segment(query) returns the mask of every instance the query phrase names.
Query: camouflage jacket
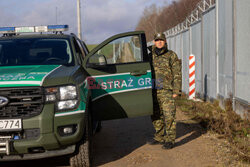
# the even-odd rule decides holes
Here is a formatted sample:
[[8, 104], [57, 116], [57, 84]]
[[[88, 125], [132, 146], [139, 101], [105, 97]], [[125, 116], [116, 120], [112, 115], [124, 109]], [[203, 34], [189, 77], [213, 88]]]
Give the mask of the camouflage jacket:
[[182, 60], [179, 60], [175, 52], [168, 50], [167, 45], [159, 52], [156, 51], [158, 51], [156, 47], [154, 46], [150, 47], [149, 49], [151, 52], [150, 56], [152, 62], [153, 72], [152, 74], [155, 81], [154, 85], [156, 89], [163, 89], [172, 90], [174, 94], [180, 94], [181, 90], [182, 82], [181, 61]]

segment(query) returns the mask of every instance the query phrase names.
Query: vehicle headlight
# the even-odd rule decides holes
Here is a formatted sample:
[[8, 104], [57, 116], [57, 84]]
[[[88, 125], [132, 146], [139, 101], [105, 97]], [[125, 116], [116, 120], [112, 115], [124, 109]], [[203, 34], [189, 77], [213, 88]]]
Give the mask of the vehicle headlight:
[[45, 90], [46, 96], [45, 100], [47, 101], [45, 102], [56, 102], [56, 106], [58, 110], [72, 109], [76, 107], [78, 103], [77, 93], [77, 89], [76, 86], [72, 85], [68, 85], [68, 86], [55, 87], [47, 88]]
[[77, 93], [76, 88], [75, 86], [63, 86], [65, 87], [60, 87], [60, 100], [68, 100], [75, 99], [77, 97]]
[[57, 95], [58, 97], [57, 92], [58, 94], [58, 88], [56, 87], [49, 87], [51, 88], [46, 88], [45, 91], [46, 96], [45, 97], [46, 102], [53, 102], [57, 100]]
[[65, 101], [59, 101], [57, 104], [58, 110], [71, 109], [76, 107], [74, 106], [76, 106], [78, 101], [76, 100], [69, 100]]
[[50, 95], [46, 95], [46, 101], [56, 101], [56, 95], [54, 94], [48, 94]]

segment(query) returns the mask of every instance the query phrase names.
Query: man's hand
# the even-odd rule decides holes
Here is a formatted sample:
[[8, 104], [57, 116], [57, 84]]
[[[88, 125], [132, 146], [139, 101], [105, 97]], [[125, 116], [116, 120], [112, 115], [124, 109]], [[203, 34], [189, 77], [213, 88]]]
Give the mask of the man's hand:
[[176, 98], [178, 95], [177, 94], [173, 94], [173, 98]]

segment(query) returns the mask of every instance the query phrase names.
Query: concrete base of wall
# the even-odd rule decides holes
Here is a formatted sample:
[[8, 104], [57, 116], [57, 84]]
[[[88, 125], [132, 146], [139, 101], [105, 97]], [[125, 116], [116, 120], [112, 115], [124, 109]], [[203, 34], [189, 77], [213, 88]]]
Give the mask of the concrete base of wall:
[[237, 99], [236, 98], [235, 105], [235, 111], [237, 114], [241, 116], [241, 118], [246, 119], [248, 119], [249, 121], [250, 117], [250, 105], [243, 102]]
[[[236, 99], [235, 104], [235, 112], [243, 119], [248, 119], [249, 121], [250, 117], [250, 105], [246, 102], [239, 99]], [[196, 92], [196, 99], [201, 99], [203, 101], [211, 102], [212, 104], [215, 100], [219, 100], [219, 105], [224, 111], [226, 108], [226, 100], [228, 100], [223, 97], [224, 96], [218, 95], [217, 99], [212, 98], [204, 95], [205, 94], [199, 93]]]
[[[238, 99], [236, 99], [235, 104], [235, 112], [243, 119], [250, 119], [250, 106], [244, 102]], [[226, 109], [225, 105], [226, 107], [226, 99], [222, 96], [219, 95], [218, 98], [220, 107], [225, 110]]]
[[225, 104], [226, 106], [225, 101], [224, 97], [220, 96], [218, 96], [219, 104], [219, 105], [224, 111], [226, 109]]

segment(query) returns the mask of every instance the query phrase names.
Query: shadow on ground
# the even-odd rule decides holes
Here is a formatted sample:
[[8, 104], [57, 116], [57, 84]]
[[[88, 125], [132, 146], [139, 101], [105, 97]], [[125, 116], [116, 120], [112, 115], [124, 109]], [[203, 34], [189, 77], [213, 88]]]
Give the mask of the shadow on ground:
[[[206, 133], [206, 130], [201, 127], [199, 123], [185, 123], [181, 121], [178, 121], [177, 124], [177, 132], [176, 137], [177, 141], [175, 145], [175, 147], [177, 147], [187, 143], [199, 137], [203, 134]], [[177, 139], [182, 138], [179, 140]], [[186, 137], [183, 137], [184, 136]]]
[[[147, 140], [153, 137], [154, 129], [153, 129], [150, 117], [143, 117], [128, 119], [124, 119], [108, 121], [104, 121], [102, 124], [102, 130], [94, 136], [93, 145], [94, 143], [94, 166], [98, 166], [103, 165], [110, 162], [121, 159], [140, 147], [146, 144]], [[189, 123], [182, 121], [177, 121], [177, 141], [176, 145], [177, 147], [189, 142], [195, 139], [204, 133], [205, 133], [203, 129], [198, 124], [194, 123]], [[38, 160], [29, 161], [9, 162], [0, 163], [0, 167], [18, 167], [16, 166], [25, 167], [44, 167], [69, 166], [68, 159], [69, 158], [60, 157], [54, 158]]]
[[[154, 129], [153, 129], [150, 117], [142, 117], [138, 118], [117, 120], [103, 122], [103, 127], [102, 131], [95, 136], [94, 143], [94, 166], [102, 165], [113, 161], [118, 160], [126, 156], [135, 150], [144, 145], [145, 145], [148, 140], [153, 137]], [[199, 124], [195, 123], [185, 123], [181, 121], [177, 121], [177, 134], [176, 138], [182, 138], [176, 144], [177, 147], [189, 142], [190, 141], [195, 139], [202, 135], [205, 131], [201, 128]]]
[[149, 117], [140, 117], [138, 118], [115, 120], [103, 122], [103, 127], [100, 133], [96, 134], [94, 141], [94, 166], [97, 166], [105, 164], [109, 162], [117, 160], [127, 155], [138, 148], [144, 145], [147, 141], [152, 135], [154, 131]]

